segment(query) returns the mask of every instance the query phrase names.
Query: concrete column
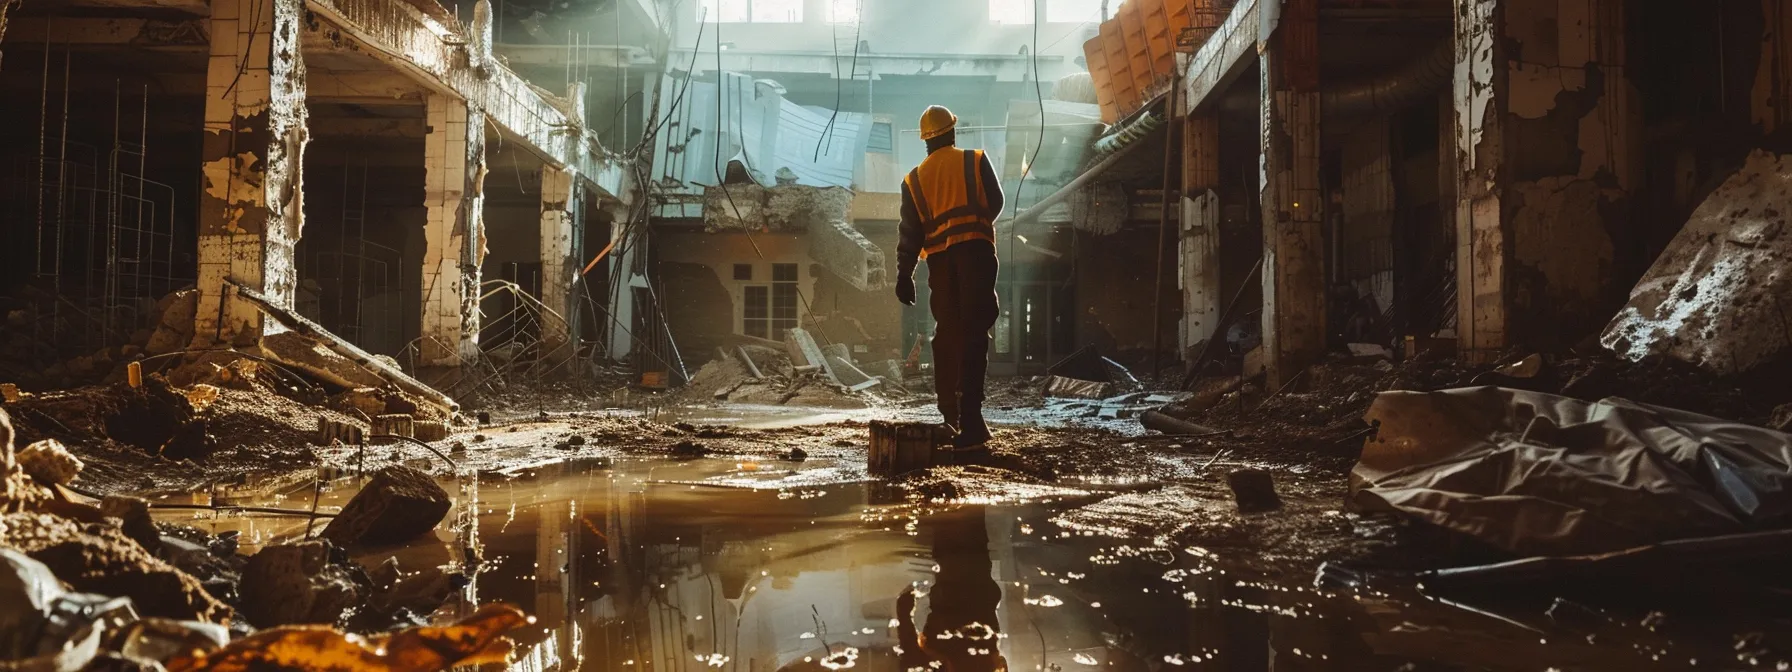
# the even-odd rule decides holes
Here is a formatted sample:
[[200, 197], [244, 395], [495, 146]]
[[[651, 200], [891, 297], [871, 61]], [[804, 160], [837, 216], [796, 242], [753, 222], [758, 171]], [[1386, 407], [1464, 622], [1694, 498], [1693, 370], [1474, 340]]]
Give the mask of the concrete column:
[[484, 166], [484, 112], [471, 110], [463, 100], [435, 94], [428, 96], [427, 112], [425, 204], [427, 212], [422, 290], [422, 367], [457, 367], [472, 360], [478, 353], [480, 267], [486, 250], [482, 218]]
[[1219, 183], [1219, 120], [1217, 114], [1190, 115], [1184, 122], [1183, 165], [1183, 197], [1181, 205], [1181, 221], [1179, 286], [1183, 296], [1183, 314], [1180, 345], [1185, 356], [1217, 333], [1225, 300], [1222, 296], [1219, 247], [1220, 232]]
[[1613, 286], [1613, 231], [1625, 226], [1628, 195], [1641, 177], [1640, 104], [1624, 73], [1625, 36], [1622, 0], [1471, 0], [1456, 4], [1456, 73], [1453, 92], [1457, 189], [1458, 348], [1467, 359], [1485, 362], [1512, 345], [1547, 347], [1569, 344], [1603, 325], [1629, 288]]
[[[1220, 179], [1218, 114], [1212, 111], [1197, 114], [1191, 109], [1184, 120], [1183, 133], [1181, 222], [1178, 254], [1179, 264], [1178, 280], [1183, 300], [1183, 316], [1180, 328], [1180, 347], [1185, 357], [1195, 357], [1190, 351], [1216, 335], [1224, 306], [1220, 269], [1219, 245], [1220, 205], [1217, 191]], [[1233, 0], [1192, 0], [1191, 24], [1198, 45], [1212, 38], [1231, 6]]]
[[212, 7], [202, 150], [203, 189], [200, 198], [198, 226], [198, 285], [200, 292], [193, 343], [196, 348], [252, 343], [263, 333], [264, 317], [245, 301], [228, 296], [225, 282], [257, 290], [290, 308], [297, 282], [293, 251], [302, 229], [301, 166], [306, 141], [305, 68], [299, 49], [299, 24], [305, 12], [302, 0], [217, 0]]
[[1318, 0], [1286, 0], [1277, 27], [1261, 50], [1261, 169], [1260, 182], [1264, 235], [1262, 344], [1268, 388], [1276, 391], [1323, 356], [1325, 347], [1325, 295], [1320, 170], [1320, 101], [1318, 44]]
[[577, 176], [573, 173], [543, 165], [541, 176], [540, 250], [542, 266], [541, 302], [561, 317], [544, 316], [541, 327], [543, 355], [557, 361], [562, 361], [575, 355], [574, 336], [577, 332], [578, 307], [574, 300], [574, 289], [580, 269], [580, 233], [581, 193]]
[[608, 256], [612, 276], [617, 281], [606, 300], [610, 302], [607, 307], [611, 315], [608, 326], [607, 352], [610, 359], [619, 360], [627, 357], [632, 353], [633, 339], [631, 332], [634, 324], [634, 288], [645, 286], [645, 278], [634, 273], [635, 259], [640, 254], [639, 243], [645, 238], [639, 236], [634, 240], [623, 239], [629, 232], [629, 214], [626, 208], [618, 207], [612, 219], [611, 240], [616, 241], [616, 249]]

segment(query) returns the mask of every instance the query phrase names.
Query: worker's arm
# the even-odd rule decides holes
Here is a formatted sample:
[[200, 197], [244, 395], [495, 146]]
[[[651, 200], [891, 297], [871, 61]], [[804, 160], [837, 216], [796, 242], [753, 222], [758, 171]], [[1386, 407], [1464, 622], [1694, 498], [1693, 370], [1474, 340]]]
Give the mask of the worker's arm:
[[905, 179], [901, 188], [899, 234], [899, 240], [897, 250], [898, 274], [895, 280], [895, 289], [898, 300], [905, 305], [914, 305], [916, 300], [913, 274], [924, 240], [923, 225]]
[[899, 240], [897, 250], [898, 278], [910, 277], [917, 264], [924, 238], [923, 226], [906, 180], [901, 186], [899, 232]]
[[999, 218], [1003, 210], [1004, 204], [1004, 193], [992, 163], [985, 152], [981, 157], [980, 168], [982, 184], [984, 185], [984, 199], [989, 208], [989, 216], [992, 221]]

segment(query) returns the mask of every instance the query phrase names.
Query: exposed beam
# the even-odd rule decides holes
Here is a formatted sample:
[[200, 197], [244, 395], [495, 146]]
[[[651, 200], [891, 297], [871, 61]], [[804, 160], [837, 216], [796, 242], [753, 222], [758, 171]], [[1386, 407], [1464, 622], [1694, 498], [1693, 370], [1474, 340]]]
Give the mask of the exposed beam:
[[[1011, 82], [1023, 81], [1032, 71], [1032, 57], [1019, 55], [893, 54], [861, 53], [856, 56], [860, 68], [870, 72], [873, 79], [883, 76], [922, 75], [955, 77], [993, 77], [996, 81]], [[827, 52], [722, 50], [721, 67], [724, 71], [811, 74], [834, 76], [838, 74], [839, 62], [834, 54]], [[1066, 60], [1062, 55], [1042, 55], [1037, 58], [1042, 70], [1048, 72]], [[711, 73], [715, 68], [714, 51], [708, 51], [705, 57], [696, 59], [697, 73]], [[691, 63], [691, 48], [674, 48], [667, 61], [678, 64]]]
[[88, 8], [178, 11], [199, 16], [208, 16], [212, 13], [209, 0], [60, 0], [58, 4], [65, 8]]
[[565, 45], [496, 44], [493, 51], [511, 66], [566, 66], [570, 60], [573, 64], [605, 68], [642, 67], [655, 65], [655, 61], [645, 48], [627, 45], [586, 45], [570, 48]]
[[[554, 98], [490, 57], [490, 19], [476, 19], [466, 35], [447, 30], [409, 5], [382, 0], [306, 0], [313, 20], [306, 25], [306, 42], [332, 43], [367, 53], [411, 77], [432, 92], [462, 99], [478, 110], [512, 142], [519, 142], [554, 168], [571, 170], [588, 181], [601, 196], [626, 199], [633, 179], [623, 159], [602, 149], [594, 134], [583, 126], [583, 111], [571, 101]], [[490, 5], [481, 3], [482, 15]]]
[[207, 20], [168, 21], [136, 18], [71, 18], [47, 17], [18, 17], [11, 20], [5, 35], [8, 45], [49, 43], [62, 47], [127, 46], [204, 53], [208, 47], [209, 29]]
[[1260, 29], [1259, 6], [1262, 2], [1275, 0], [1239, 0], [1226, 19], [1194, 55], [1189, 65], [1182, 98], [1186, 103], [1184, 110], [1200, 110], [1218, 104], [1227, 88], [1255, 62]]

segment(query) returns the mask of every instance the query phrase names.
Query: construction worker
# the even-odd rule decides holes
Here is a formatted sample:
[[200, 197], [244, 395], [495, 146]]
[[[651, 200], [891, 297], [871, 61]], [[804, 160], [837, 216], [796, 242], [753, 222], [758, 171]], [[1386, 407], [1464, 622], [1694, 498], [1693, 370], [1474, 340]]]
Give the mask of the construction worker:
[[999, 316], [995, 286], [997, 274], [994, 221], [1003, 208], [1003, 194], [992, 164], [981, 150], [961, 150], [955, 146], [956, 115], [938, 105], [927, 108], [920, 118], [920, 134], [927, 146], [929, 156], [905, 177], [902, 187], [896, 295], [904, 305], [915, 305], [916, 293], [912, 273], [920, 258], [928, 263], [931, 312], [936, 324], [932, 345], [938, 407], [947, 425], [955, 430], [954, 448], [981, 448], [990, 436], [982, 414], [990, 330]]

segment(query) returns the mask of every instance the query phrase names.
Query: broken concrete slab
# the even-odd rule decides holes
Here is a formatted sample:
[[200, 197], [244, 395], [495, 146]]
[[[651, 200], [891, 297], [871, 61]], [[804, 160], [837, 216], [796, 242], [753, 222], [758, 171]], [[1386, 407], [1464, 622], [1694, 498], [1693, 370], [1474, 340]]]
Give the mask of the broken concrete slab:
[[[284, 363], [307, 371], [344, 387], [377, 387], [390, 384], [405, 392], [415, 395], [451, 413], [459, 411], [459, 404], [446, 395], [401, 371], [387, 359], [370, 354], [303, 317], [249, 288], [236, 287], [237, 294], [301, 338], [298, 342], [278, 334], [271, 335], [278, 349], [269, 347], [268, 338], [263, 338], [262, 347]], [[337, 357], [359, 368], [359, 372], [338, 362]], [[375, 377], [374, 382], [365, 382], [368, 374]]]
[[783, 185], [767, 187], [751, 184], [731, 184], [725, 188], [711, 186], [705, 190], [703, 219], [708, 232], [737, 231], [763, 231], [789, 233], [815, 232], [836, 222], [847, 221], [853, 194], [850, 190], [839, 187], [818, 187], [803, 185]]
[[1050, 376], [1044, 389], [1045, 396], [1059, 398], [1088, 399], [1101, 399], [1107, 395], [1107, 384], [1103, 382], [1083, 380], [1061, 376]]
[[1652, 355], [1671, 357], [1722, 374], [1742, 372], [1787, 353], [1792, 344], [1787, 331], [1788, 295], [1792, 293], [1792, 275], [1784, 271], [1792, 262], [1792, 166], [1792, 155], [1777, 155], [1757, 150], [1749, 156], [1744, 166], [1702, 202], [1681, 231], [1633, 289], [1628, 303], [1607, 325], [1600, 343], [1621, 356], [1634, 361]]
[[885, 264], [886, 258], [884, 251], [855, 229], [850, 222], [838, 220], [809, 228], [810, 242], [809, 255], [821, 265], [860, 291], [874, 291], [884, 288], [887, 275]]
[[836, 382], [840, 382], [830, 362], [814, 339], [804, 328], [793, 328], [786, 333], [786, 346], [791, 356], [792, 364], [798, 367], [808, 365], [820, 366], [828, 378]]
[[390, 466], [376, 473], [367, 486], [357, 493], [324, 530], [321, 537], [347, 547], [399, 543], [429, 532], [444, 518], [453, 504], [449, 496], [429, 475], [410, 467]]

